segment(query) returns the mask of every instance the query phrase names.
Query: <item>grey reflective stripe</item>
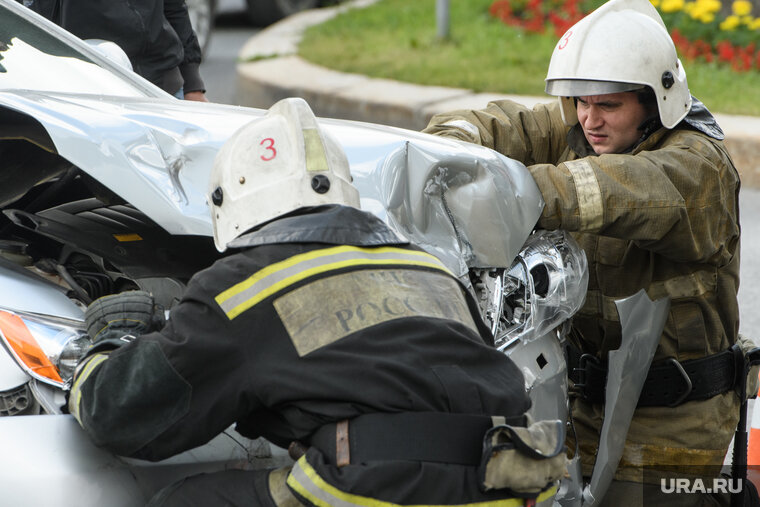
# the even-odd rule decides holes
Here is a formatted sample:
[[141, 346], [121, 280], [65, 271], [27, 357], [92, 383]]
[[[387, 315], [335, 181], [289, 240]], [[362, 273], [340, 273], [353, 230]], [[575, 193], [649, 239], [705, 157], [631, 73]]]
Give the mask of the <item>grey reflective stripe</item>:
[[338, 246], [299, 254], [264, 268], [243, 281], [217, 295], [215, 299], [230, 320], [262, 300], [306, 278], [322, 273], [354, 266], [392, 265], [422, 266], [440, 270], [454, 276], [437, 258], [424, 252], [391, 247], [367, 248], [348, 246]]
[[603, 223], [603, 214], [602, 197], [599, 183], [590, 162], [586, 159], [580, 159], [578, 160], [568, 161], [564, 163], [568, 170], [569, 170], [574, 181], [578, 202], [580, 221], [580, 225], [579, 230], [585, 232], [596, 231], [600, 229]]
[[[651, 283], [646, 289], [648, 297], [653, 300], [669, 297], [675, 300], [682, 298], [690, 298], [697, 297], [716, 290], [717, 286], [717, 273], [706, 271], [701, 271], [675, 277], [664, 281]], [[598, 290], [589, 290], [586, 295], [586, 300], [580, 313], [584, 315], [601, 315], [603, 319], [610, 321], [620, 321], [615, 301], [624, 298], [625, 296], [615, 297], [605, 296]]]
[[650, 298], [654, 300], [667, 296], [674, 298], [684, 298], [700, 296], [708, 292], [716, 291], [717, 285], [717, 272], [711, 271], [698, 271], [696, 272], [674, 277], [664, 281], [652, 283], [647, 291]]
[[479, 129], [473, 124], [465, 120], [452, 120], [444, 123], [442, 126], [449, 127], [453, 127], [457, 129], [461, 130], [468, 134], [472, 137], [477, 144], [482, 144], [481, 135]]

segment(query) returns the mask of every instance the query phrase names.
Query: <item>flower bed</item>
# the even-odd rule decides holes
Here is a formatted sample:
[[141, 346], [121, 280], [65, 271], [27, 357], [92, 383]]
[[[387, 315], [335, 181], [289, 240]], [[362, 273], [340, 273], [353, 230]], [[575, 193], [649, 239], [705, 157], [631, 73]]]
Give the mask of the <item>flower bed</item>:
[[534, 33], [543, 33], [549, 26], [553, 31], [557, 38], [564, 34], [570, 27], [587, 14], [603, 3], [603, 1], [575, 0], [496, 0], [491, 5], [489, 9], [490, 14], [505, 23]]
[[[698, 60], [730, 66], [733, 70], [741, 72], [760, 69], [760, 17], [753, 17], [753, 4], [747, 0], [736, 0], [724, 6], [720, 0], [651, 0], [653, 5], [657, 8], [670, 32], [679, 53], [684, 60]], [[495, 0], [489, 8], [490, 14], [508, 25], [532, 32], [543, 33], [549, 29], [558, 39], [572, 25], [604, 2], [600, 0]]]

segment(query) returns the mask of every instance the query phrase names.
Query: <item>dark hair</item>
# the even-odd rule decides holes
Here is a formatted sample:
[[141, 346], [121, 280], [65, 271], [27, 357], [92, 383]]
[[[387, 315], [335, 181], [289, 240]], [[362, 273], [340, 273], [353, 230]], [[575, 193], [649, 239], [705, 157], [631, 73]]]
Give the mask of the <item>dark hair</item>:
[[656, 95], [653, 89], [649, 86], [645, 86], [645, 87], [641, 89], [636, 91], [637, 95], [638, 101], [645, 106], [647, 110], [650, 114], [659, 112], [658, 111]]
[[647, 113], [647, 117], [638, 128], [643, 133], [637, 144], [641, 143], [653, 132], [662, 127], [659, 115], [659, 111], [655, 92], [651, 87], [646, 86], [643, 88], [636, 91], [638, 100], [644, 107]]

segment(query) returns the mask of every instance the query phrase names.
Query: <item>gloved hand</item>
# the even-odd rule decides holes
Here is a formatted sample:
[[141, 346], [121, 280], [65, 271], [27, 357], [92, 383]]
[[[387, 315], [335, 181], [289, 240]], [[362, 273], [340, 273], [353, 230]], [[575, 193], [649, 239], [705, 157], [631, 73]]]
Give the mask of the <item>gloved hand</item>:
[[114, 340], [119, 339], [126, 335], [138, 336], [161, 328], [165, 322], [163, 308], [156, 305], [152, 295], [144, 291], [130, 291], [102, 297], [89, 304], [85, 314], [85, 322], [87, 331], [95, 344], [108, 340]]

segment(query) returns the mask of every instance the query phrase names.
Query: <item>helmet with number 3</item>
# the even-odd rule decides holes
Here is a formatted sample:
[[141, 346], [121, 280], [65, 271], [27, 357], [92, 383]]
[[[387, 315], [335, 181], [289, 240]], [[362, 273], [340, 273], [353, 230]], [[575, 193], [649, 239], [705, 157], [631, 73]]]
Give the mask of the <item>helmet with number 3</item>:
[[232, 240], [254, 227], [299, 208], [327, 204], [341, 204], [359, 208], [359, 193], [352, 184], [348, 160], [340, 145], [326, 131], [322, 130], [308, 104], [301, 98], [288, 98], [275, 103], [262, 119], [255, 120], [238, 130], [224, 145], [216, 156], [209, 183], [209, 200], [211, 205], [215, 244], [219, 251], [224, 251]]
[[564, 121], [568, 126], [577, 123], [575, 97], [623, 92], [649, 87], [654, 91], [661, 122], [666, 128], [672, 128], [686, 116], [692, 103], [683, 66], [677, 56], [675, 47], [658, 12], [649, 0], [610, 0], [572, 26], [560, 39], [555, 47], [546, 77], [546, 93], [559, 97]]

